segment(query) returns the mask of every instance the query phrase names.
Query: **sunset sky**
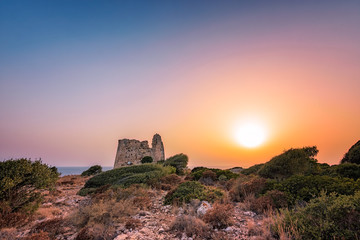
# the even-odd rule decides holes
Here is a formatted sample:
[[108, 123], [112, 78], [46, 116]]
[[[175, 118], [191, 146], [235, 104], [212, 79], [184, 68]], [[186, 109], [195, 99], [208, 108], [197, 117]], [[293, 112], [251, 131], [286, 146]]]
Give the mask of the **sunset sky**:
[[[86, 166], [97, 164], [113, 166], [118, 139], [127, 138], [151, 141], [153, 135], [159, 132], [164, 142], [166, 157], [182, 152], [189, 156], [191, 166], [232, 167], [237, 166], [248, 167], [254, 164], [266, 162], [286, 149], [316, 145], [319, 150], [318, 161], [336, 165], [345, 153], [360, 137], [360, 1], [204, 1], [177, 0], [171, 1], [12, 1], [0, 1], [0, 160], [22, 157], [41, 158], [45, 163], [58, 166]], [[256, 122], [266, 130], [265, 141], [259, 147], [246, 148], [236, 141], [236, 131], [246, 122]]]

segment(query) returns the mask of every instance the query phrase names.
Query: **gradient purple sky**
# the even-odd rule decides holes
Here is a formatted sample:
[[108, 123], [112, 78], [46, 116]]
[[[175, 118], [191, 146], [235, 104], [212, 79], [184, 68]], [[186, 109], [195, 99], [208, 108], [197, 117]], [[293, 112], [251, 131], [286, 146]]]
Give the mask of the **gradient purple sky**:
[[[318, 158], [320, 162], [338, 163], [344, 154], [360, 137], [360, 1], [90, 1], [0, 1], [0, 160], [21, 157], [42, 158], [45, 163], [58, 166], [113, 165], [118, 138], [150, 139], [155, 132], [163, 137], [167, 157], [182, 152], [189, 156], [191, 166], [246, 167], [263, 162], [289, 148], [317, 145], [320, 151]], [[238, 145], [234, 139], [234, 131], [244, 119], [255, 119], [262, 122], [269, 132], [266, 142], [258, 148], [246, 149]]]

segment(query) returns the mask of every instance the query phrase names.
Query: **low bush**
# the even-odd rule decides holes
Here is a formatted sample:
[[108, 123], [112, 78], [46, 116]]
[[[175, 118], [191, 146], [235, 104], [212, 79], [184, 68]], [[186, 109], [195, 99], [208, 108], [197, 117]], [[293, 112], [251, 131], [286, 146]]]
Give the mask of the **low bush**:
[[40, 161], [36, 161], [32, 162], [31, 160], [22, 158], [24, 159], [10, 160], [0, 162], [0, 228], [5, 227], [15, 226], [18, 224], [24, 224], [27, 218], [31, 216], [38, 207], [42, 199], [39, 189], [49, 189], [55, 186], [55, 183], [58, 178], [59, 174], [56, 170], [56, 168], [50, 168], [48, 165], [44, 164]]
[[334, 193], [329, 195], [323, 193], [317, 198], [311, 200], [305, 207], [292, 210], [283, 210], [281, 216], [273, 226], [273, 231], [280, 236], [281, 231], [286, 231], [291, 236], [297, 236], [296, 239], [359, 239], [360, 235], [360, 192], [358, 192], [353, 196], [346, 196], [342, 195], [338, 196]]
[[166, 190], [170, 190], [176, 187], [182, 182], [182, 178], [175, 174], [169, 174], [171, 175], [167, 175], [161, 178], [156, 182], [154, 182], [153, 186], [159, 189]]
[[[215, 181], [220, 180], [228, 180], [236, 178], [239, 176], [238, 174], [234, 173], [229, 170], [216, 169], [212, 168], [201, 167], [197, 167], [193, 169], [192, 170], [189, 177], [190, 178], [193, 180], [198, 180], [201, 178], [210, 178]], [[219, 179], [220, 177], [221, 175], [221, 179]], [[205, 176], [204, 174], [205, 172]]]
[[233, 206], [230, 204], [225, 204], [215, 203], [212, 208], [212, 209], [208, 210], [203, 217], [204, 222], [205, 222], [209, 224], [214, 228], [219, 229], [225, 228], [234, 224], [233, 215]]
[[88, 205], [81, 206], [78, 211], [72, 214], [70, 218], [71, 222], [77, 227], [81, 229], [76, 239], [80, 240], [87, 239], [113, 239], [116, 235], [116, 230], [114, 225], [125, 222], [139, 211], [138, 205], [134, 204], [134, 199], [139, 196], [143, 196], [146, 191], [140, 188], [134, 187], [124, 189], [120, 188], [114, 189], [110, 189], [92, 198]]
[[314, 175], [305, 176], [299, 175], [295, 175], [283, 181], [278, 183], [274, 183], [270, 188], [284, 192], [287, 196], [289, 205], [293, 205], [297, 202], [306, 201], [306, 202], [313, 198], [318, 197], [322, 191], [326, 191], [328, 193], [335, 193], [345, 195], [352, 195], [358, 190], [360, 190], [360, 180], [355, 181], [355, 180], [347, 178], [342, 178], [326, 176]]
[[82, 172], [81, 176], [90, 176], [98, 174], [102, 172], [102, 167], [99, 165], [95, 165], [93, 166], [92, 166], [88, 169], [87, 170]]
[[277, 190], [272, 190], [267, 192], [266, 193], [266, 194], [261, 196], [258, 198], [251, 201], [250, 206], [250, 210], [251, 210], [257, 213], [262, 213], [268, 211], [266, 210], [271, 210], [275, 209], [284, 208], [288, 206], [287, 194]]
[[187, 155], [181, 153], [173, 156], [169, 158], [164, 162], [164, 166], [171, 166], [175, 168], [176, 170], [176, 174], [180, 175], [184, 175], [184, 171], [187, 166], [188, 162], [188, 158]]
[[241, 172], [241, 174], [247, 175], [256, 174], [257, 174], [257, 173], [259, 170], [264, 164], [257, 164], [255, 165], [250, 167], [246, 169], [243, 169]]
[[267, 182], [265, 178], [257, 177], [259, 176], [253, 176], [255, 177], [238, 178], [234, 184], [229, 192], [229, 193], [231, 200], [240, 202], [244, 200], [248, 195], [253, 195], [258, 196], [265, 191], [266, 186]]
[[344, 164], [337, 165], [331, 168], [334, 168], [336, 175], [340, 177], [351, 178], [355, 180], [359, 179], [360, 177], [360, 166], [359, 164], [351, 163], [342, 163]]
[[209, 239], [211, 238], [210, 229], [202, 220], [196, 217], [189, 215], [179, 215], [174, 221], [171, 225], [170, 230], [175, 232], [176, 236], [180, 238], [182, 235], [182, 233], [185, 233], [187, 237], [191, 237], [194, 239]]
[[175, 170], [171, 167], [164, 167], [160, 165], [156, 164], [143, 164], [141, 165], [136, 165], [132, 166], [113, 169], [99, 174], [93, 177], [86, 182], [84, 187], [80, 190], [79, 195], [85, 195], [94, 192], [98, 188], [105, 185], [113, 185], [125, 187], [129, 187], [133, 184], [149, 184], [157, 180], [166, 175], [173, 173]]
[[305, 174], [311, 172], [316, 165], [317, 161], [314, 157], [317, 155], [318, 151], [315, 145], [312, 147], [307, 147], [295, 149], [290, 149], [279, 155], [274, 157], [269, 161], [264, 164], [256, 173], [262, 177], [282, 180], [297, 174]]
[[169, 192], [165, 197], [165, 199], [164, 203], [167, 204], [180, 204], [184, 202], [189, 203], [191, 199], [196, 199], [209, 201], [213, 202], [223, 197], [223, 195], [224, 195], [222, 191], [215, 188], [209, 188], [204, 186], [200, 183], [196, 181], [190, 181], [182, 183], [181, 183], [178, 187]]

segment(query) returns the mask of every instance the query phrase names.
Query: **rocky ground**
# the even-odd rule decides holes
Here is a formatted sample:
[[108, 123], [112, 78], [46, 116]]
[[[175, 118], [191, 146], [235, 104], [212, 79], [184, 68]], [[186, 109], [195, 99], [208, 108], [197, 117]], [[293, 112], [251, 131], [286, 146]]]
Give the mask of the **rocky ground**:
[[[205, 202], [198, 203], [199, 207], [178, 207], [167, 205], [163, 206], [163, 198], [166, 194], [166, 191], [158, 190], [154, 190], [151, 209], [139, 211], [133, 218], [136, 219], [138, 224], [136, 228], [132, 229], [122, 224], [116, 225], [116, 231], [117, 235], [114, 239], [118, 240], [133, 239], [141, 240], [158, 239], [194, 239], [190, 237], [187, 237], [185, 233], [170, 231], [171, 223], [179, 216], [191, 213], [196, 215], [204, 213], [211, 205]], [[47, 191], [43, 192], [44, 196], [44, 200], [41, 206], [35, 214], [33, 221], [17, 229], [2, 229], [0, 236], [11, 239], [25, 239], [32, 234], [31, 230], [43, 222], [51, 220], [60, 220], [64, 221], [79, 208], [82, 204], [86, 204], [90, 200], [89, 197], [83, 197], [76, 194], [88, 179], [80, 176], [64, 176], [58, 180], [55, 192], [50, 193]], [[259, 236], [256, 232], [263, 223], [265, 218], [250, 211], [245, 211], [242, 204], [238, 204], [234, 206], [233, 225], [221, 230], [215, 230], [221, 237], [218, 239], [267, 239]], [[50, 236], [50, 239], [76, 239], [79, 230], [69, 224], [59, 230], [56, 236]], [[31, 237], [27, 239], [37, 239]], [[55, 229], [57, 224], [54, 224]]]

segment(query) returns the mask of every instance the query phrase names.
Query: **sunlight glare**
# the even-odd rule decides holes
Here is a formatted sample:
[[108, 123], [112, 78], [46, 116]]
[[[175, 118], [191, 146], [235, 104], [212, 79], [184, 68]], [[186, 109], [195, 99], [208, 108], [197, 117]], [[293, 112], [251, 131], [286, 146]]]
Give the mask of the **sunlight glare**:
[[264, 128], [261, 124], [254, 122], [248, 122], [243, 124], [236, 130], [235, 134], [235, 138], [238, 143], [243, 146], [248, 148], [252, 148], [256, 147], [260, 145], [265, 141], [266, 137], [266, 132]]

